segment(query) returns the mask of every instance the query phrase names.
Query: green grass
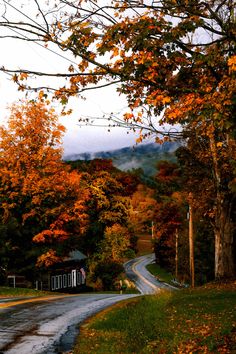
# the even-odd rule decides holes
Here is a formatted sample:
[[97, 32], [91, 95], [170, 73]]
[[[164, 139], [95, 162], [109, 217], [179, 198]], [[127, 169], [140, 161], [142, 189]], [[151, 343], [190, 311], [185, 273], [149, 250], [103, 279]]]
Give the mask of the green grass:
[[149, 272], [158, 278], [158, 280], [163, 281], [169, 283], [171, 283], [171, 280], [173, 280], [173, 275], [165, 270], [155, 263], [151, 263], [153, 264], [146, 265], [148, 266], [146, 267]]
[[236, 306], [235, 285], [230, 287], [199, 288], [195, 290], [183, 290], [170, 293], [164, 292], [155, 296], [143, 296], [117, 305], [111, 309], [99, 314], [82, 326], [78, 341], [72, 353], [76, 354], [95, 353], [99, 354], [152, 353], [166, 353], [170, 354], [177, 353], [236, 353]]
[[35, 290], [34, 289], [22, 288], [3, 287], [0, 287], [0, 296], [5, 297], [32, 296], [37, 296], [52, 295], [56, 295], [55, 293], [43, 291]]
[[[25, 288], [0, 287], [0, 297], [12, 297], [31, 296], [38, 296], [57, 295], [55, 296], [61, 295], [65, 295], [66, 293], [43, 291]], [[128, 288], [121, 293], [126, 294], [130, 294], [139, 293], [135, 288], [129, 289]], [[96, 292], [96, 294], [102, 293], [100, 294], [109, 293], [113, 294], [115, 293], [119, 294], [121, 292], [119, 291], [103, 291], [99, 292]], [[91, 293], [94, 294], [94, 292]]]

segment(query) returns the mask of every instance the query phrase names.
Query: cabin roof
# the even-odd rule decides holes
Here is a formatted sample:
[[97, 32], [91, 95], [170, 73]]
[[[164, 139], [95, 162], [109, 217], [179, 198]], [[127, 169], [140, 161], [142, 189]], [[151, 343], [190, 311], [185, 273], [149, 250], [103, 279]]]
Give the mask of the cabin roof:
[[63, 258], [63, 261], [79, 261], [84, 260], [88, 257], [85, 255], [80, 251], [76, 249], [77, 250], [72, 250], [69, 254], [69, 255]]

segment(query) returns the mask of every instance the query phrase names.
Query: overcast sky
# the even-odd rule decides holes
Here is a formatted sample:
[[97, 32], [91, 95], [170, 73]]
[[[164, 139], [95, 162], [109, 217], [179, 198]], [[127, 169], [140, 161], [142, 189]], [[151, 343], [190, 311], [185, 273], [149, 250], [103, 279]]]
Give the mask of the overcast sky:
[[[134, 145], [137, 136], [124, 129], [118, 128], [112, 128], [109, 133], [107, 128], [89, 127], [80, 127], [78, 121], [81, 116], [103, 116], [104, 113], [122, 111], [120, 110], [125, 110], [126, 105], [125, 98], [121, 99], [116, 92], [114, 88], [109, 87], [101, 90], [88, 92], [86, 95], [87, 97], [86, 101], [74, 97], [68, 105], [73, 109], [73, 115], [63, 117], [59, 120], [67, 129], [64, 139], [64, 150], [65, 156], [72, 153], [93, 152], [104, 150], [111, 150], [122, 147]], [[24, 96], [25, 95], [17, 91], [17, 86], [10, 80], [12, 79], [3, 73], [0, 73], [0, 123], [7, 120], [8, 110], [5, 108]]]
[[[115, 87], [108, 87], [106, 88], [87, 92], [85, 101], [78, 98], [71, 99], [69, 105], [73, 110], [73, 114], [62, 118], [61, 121], [65, 126], [67, 130], [64, 140], [64, 148], [65, 154], [93, 151], [107, 150], [114, 149], [135, 144], [136, 136], [131, 133], [127, 134], [127, 130], [119, 128], [113, 128], [109, 133], [107, 128], [85, 127], [80, 127], [77, 120], [82, 116], [101, 116], [105, 113], [123, 111], [124, 113], [126, 106], [125, 97], [121, 98], [116, 92]], [[28, 68], [28, 62], [31, 68], [38, 66], [43, 67], [45, 62], [45, 71], [48, 66], [55, 67], [59, 67], [63, 61], [56, 56], [49, 52], [39, 48], [31, 44], [20, 42], [16, 43], [11, 40], [2, 40], [0, 65], [4, 65], [10, 68], [20, 67], [21, 68]], [[7, 112], [6, 107], [25, 96], [17, 90], [17, 86], [12, 81], [10, 76], [0, 72], [0, 123], [7, 117]]]
[[[88, 91], [85, 96], [88, 98], [84, 101], [78, 98], [71, 100], [69, 107], [73, 109], [74, 113], [70, 116], [65, 117], [60, 121], [67, 127], [67, 132], [64, 139], [64, 147], [65, 155], [72, 153], [77, 153], [91, 151], [109, 150], [131, 145], [135, 145], [136, 136], [131, 133], [127, 134], [127, 130], [119, 128], [113, 128], [109, 133], [107, 128], [85, 127], [79, 127], [78, 120], [81, 116], [101, 116], [105, 113], [122, 111], [125, 112], [126, 106], [125, 98], [118, 96], [114, 87], [109, 87], [99, 90]], [[4, 66], [11, 69], [21, 68], [26, 69], [60, 72], [66, 71], [69, 65], [68, 61], [33, 43], [8, 39], [1, 39], [1, 49], [0, 66]], [[24, 97], [24, 92], [23, 94], [18, 91], [16, 86], [7, 74], [0, 72], [0, 124], [4, 120], [7, 115], [6, 107], [12, 103]], [[18, 20], [24, 20], [18, 12], [8, 8], [12, 17]], [[16, 7], [20, 8], [21, 1], [12, 1]], [[4, 9], [0, 6], [0, 16]], [[47, 84], [47, 78], [45, 78], [43, 83]], [[40, 78], [40, 85], [42, 82], [42, 78]]]

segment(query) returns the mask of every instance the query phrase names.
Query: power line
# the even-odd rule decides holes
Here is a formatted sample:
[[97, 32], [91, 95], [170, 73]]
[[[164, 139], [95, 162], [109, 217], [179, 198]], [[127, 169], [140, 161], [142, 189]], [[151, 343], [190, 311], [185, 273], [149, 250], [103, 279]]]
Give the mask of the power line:
[[43, 27], [38, 23], [24, 13], [20, 10], [11, 4], [9, 3], [5, 0], [2, 1], [7, 5], [11, 7], [16, 11], [20, 13], [22, 15], [28, 19], [32, 22], [35, 23], [35, 24], [43, 29]]
[[[53, 50], [47, 47], [46, 47], [40, 43], [37, 42], [30, 39], [30, 38], [14, 29], [9, 27], [8, 29], [9, 29], [17, 34], [22, 37], [29, 41], [34, 42], [32, 43], [36, 44], [44, 49], [45, 49], [54, 54], [71, 63], [72, 64], [76, 65], [78, 64], [74, 61]], [[4, 0], [3, 0], [5, 4], [10, 6], [16, 10], [17, 11], [24, 16], [29, 19], [38, 26], [42, 28], [42, 26], [35, 21], [30, 18], [25, 14], [11, 4], [10, 4]], [[76, 72], [76, 69], [75, 70]]]
[[27, 40], [27, 41], [32, 42], [37, 45], [43, 48], [44, 49], [49, 51], [65, 60], [76, 65], [78, 64], [72, 60], [53, 50], [47, 47], [46, 47], [40, 43], [30, 39], [30, 38], [23, 34], [12, 28], [9, 28], [10, 30], [23, 37]]

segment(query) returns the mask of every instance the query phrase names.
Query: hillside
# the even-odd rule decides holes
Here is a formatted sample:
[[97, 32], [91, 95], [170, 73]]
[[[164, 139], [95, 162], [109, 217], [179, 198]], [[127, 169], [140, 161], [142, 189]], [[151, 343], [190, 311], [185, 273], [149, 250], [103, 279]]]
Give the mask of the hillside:
[[181, 145], [175, 142], [166, 142], [162, 145], [154, 143], [143, 144], [132, 147], [127, 147], [110, 151], [102, 151], [94, 153], [88, 153], [74, 154], [68, 155], [63, 158], [65, 161], [88, 160], [92, 160], [96, 158], [106, 159], [110, 159], [113, 161], [113, 165], [121, 170], [126, 171], [134, 169], [142, 168], [145, 175], [151, 176], [155, 174], [156, 170], [156, 165], [158, 161], [163, 160], [174, 161], [176, 160], [175, 153], [176, 149]]

